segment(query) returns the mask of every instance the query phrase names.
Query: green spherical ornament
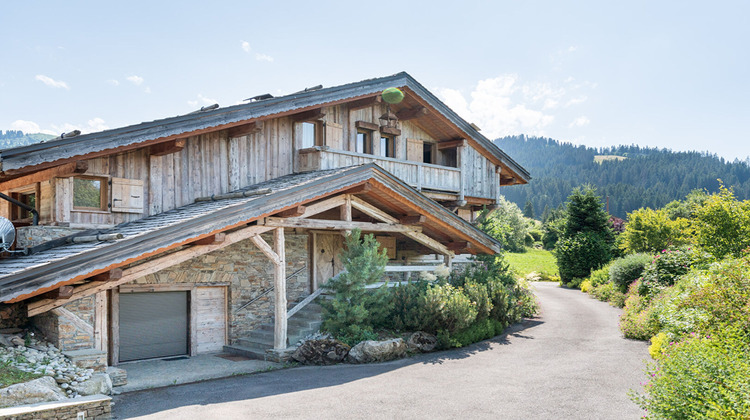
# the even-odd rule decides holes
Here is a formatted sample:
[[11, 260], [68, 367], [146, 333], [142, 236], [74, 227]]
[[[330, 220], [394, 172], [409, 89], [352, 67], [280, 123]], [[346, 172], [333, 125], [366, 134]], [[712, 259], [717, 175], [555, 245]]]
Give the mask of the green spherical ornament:
[[403, 100], [405, 96], [403, 92], [400, 89], [393, 87], [384, 90], [381, 95], [384, 101], [390, 104], [395, 104], [399, 103]]

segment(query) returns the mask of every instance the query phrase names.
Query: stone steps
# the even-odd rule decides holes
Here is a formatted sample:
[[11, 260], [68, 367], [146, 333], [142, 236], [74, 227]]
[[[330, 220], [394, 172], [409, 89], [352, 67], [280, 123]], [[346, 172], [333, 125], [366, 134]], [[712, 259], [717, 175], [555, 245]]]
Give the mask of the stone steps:
[[[247, 336], [237, 340], [233, 345], [224, 346], [224, 350], [229, 353], [241, 355], [255, 359], [276, 361], [283, 360], [283, 356], [279, 359], [280, 356], [265, 352], [273, 348], [274, 340], [274, 325], [272, 320], [271, 322], [262, 324], [255, 330], [249, 333]], [[287, 342], [290, 347], [295, 345], [298, 341], [306, 336], [318, 331], [322, 323], [322, 307], [315, 302], [311, 302], [291, 317], [287, 323]], [[290, 309], [296, 305], [296, 302], [291, 302], [288, 306]]]

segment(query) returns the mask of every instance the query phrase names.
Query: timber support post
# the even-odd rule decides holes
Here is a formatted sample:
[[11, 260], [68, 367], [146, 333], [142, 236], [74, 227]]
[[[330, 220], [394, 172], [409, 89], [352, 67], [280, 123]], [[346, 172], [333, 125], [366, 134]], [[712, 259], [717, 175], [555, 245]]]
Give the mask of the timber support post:
[[275, 312], [274, 335], [274, 350], [282, 350], [287, 348], [287, 307], [285, 261], [285, 240], [283, 227], [279, 227], [274, 230], [274, 250], [278, 258], [275, 262], [274, 279], [275, 298], [274, 305]]

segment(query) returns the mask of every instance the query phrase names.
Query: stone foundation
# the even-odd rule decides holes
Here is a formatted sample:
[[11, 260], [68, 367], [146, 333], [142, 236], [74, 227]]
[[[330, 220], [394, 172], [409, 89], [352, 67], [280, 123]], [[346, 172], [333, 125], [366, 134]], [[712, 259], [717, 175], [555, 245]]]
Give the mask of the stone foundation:
[[[85, 349], [90, 349], [94, 347], [94, 340], [90, 333], [80, 329], [66, 317], [62, 316], [59, 317], [50, 311], [32, 318], [33, 325], [45, 336], [46, 340], [52, 343], [62, 351], [71, 351]], [[95, 296], [91, 296], [69, 302], [62, 307], [69, 311], [88, 324], [93, 326], [94, 320]]]
[[[40, 403], [22, 406], [0, 409], [0, 419], [27, 420], [45, 419], [66, 420], [74, 420], [82, 418], [87, 419], [111, 419], [111, 398], [103, 395], [91, 395], [93, 396], [81, 397], [64, 401]], [[82, 413], [83, 417], [78, 416]]]
[[[186, 284], [197, 283], [208, 285], [215, 283], [229, 283], [228, 306], [228, 334], [230, 344], [244, 337], [264, 323], [271, 322], [274, 311], [274, 293], [271, 291], [253, 303], [240, 310], [239, 308], [273, 286], [274, 282], [274, 265], [249, 239], [229, 246], [134, 281], [134, 284]], [[295, 234], [285, 233], [285, 239], [287, 276], [308, 266], [308, 234]], [[287, 281], [287, 298], [290, 303], [309, 295], [309, 269], [303, 269], [299, 274]], [[268, 244], [273, 246], [273, 234], [261, 235]]]
[[28, 322], [26, 304], [23, 302], [12, 304], [0, 304], [0, 329], [15, 328], [24, 328]]

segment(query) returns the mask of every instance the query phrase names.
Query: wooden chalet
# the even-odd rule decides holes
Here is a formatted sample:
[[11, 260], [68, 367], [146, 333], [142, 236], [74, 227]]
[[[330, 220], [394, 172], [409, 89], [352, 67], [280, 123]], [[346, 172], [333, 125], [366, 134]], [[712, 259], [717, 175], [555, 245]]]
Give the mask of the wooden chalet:
[[[16, 249], [0, 260], [0, 320], [5, 328], [29, 321], [64, 352], [91, 366], [101, 367], [136, 360], [224, 351], [263, 355], [266, 350], [282, 351], [317, 323], [304, 313], [327, 280], [343, 270], [338, 256], [345, 234], [356, 227], [375, 236], [388, 253], [390, 276], [430, 269], [430, 264], [451, 263], [462, 255], [499, 252], [499, 244], [470, 224], [477, 209], [497, 203], [501, 186], [528, 182], [529, 174], [476, 129], [454, 113], [408, 74], [401, 74], [329, 88], [310, 89], [279, 98], [262, 95], [245, 104], [224, 108], [212, 107], [194, 113], [91, 134], [66, 137], [0, 152], [0, 192], [13, 202], [0, 200], [0, 214], [13, 222], [17, 233]], [[396, 86], [406, 94], [403, 102], [389, 106], [381, 100], [381, 91]]]

